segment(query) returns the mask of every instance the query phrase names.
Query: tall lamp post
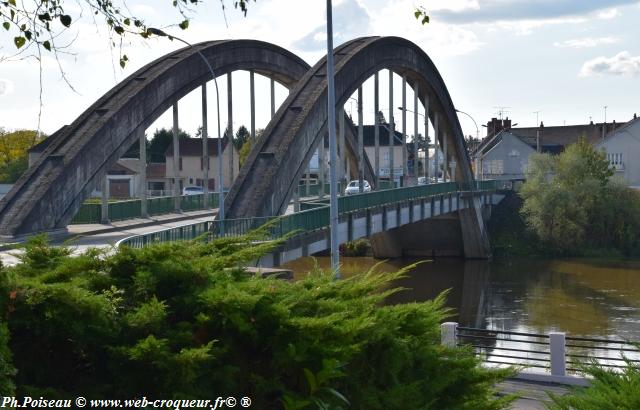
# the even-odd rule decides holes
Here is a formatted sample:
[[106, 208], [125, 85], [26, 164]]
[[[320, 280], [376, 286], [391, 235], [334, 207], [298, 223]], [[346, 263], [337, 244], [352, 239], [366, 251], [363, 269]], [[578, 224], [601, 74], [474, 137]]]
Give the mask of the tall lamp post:
[[336, 120], [335, 109], [335, 94], [334, 71], [333, 44], [332, 21], [332, 4], [331, 0], [327, 0], [327, 68], [328, 92], [328, 125], [329, 137], [330, 159], [330, 234], [331, 256], [331, 263], [336, 279], [340, 279], [338, 237], [338, 212], [337, 189], [337, 171], [336, 169], [337, 161]]
[[473, 122], [476, 128], [476, 139], [479, 140], [479, 129], [477, 124], [474, 118], [469, 114], [460, 110], [456, 109], [454, 110], [458, 113], [459, 113], [463, 114], [469, 117]]
[[[151, 27], [146, 29], [148, 33], [162, 37], [167, 37], [171, 40], [175, 39], [185, 44], [189, 47], [195, 50], [205, 63], [210, 72], [215, 85], [216, 91], [217, 114], [218, 136], [217, 140], [218, 160], [219, 201], [218, 212], [218, 220], [220, 220], [220, 231], [221, 235], [224, 235], [224, 222], [225, 216], [224, 203], [223, 180], [222, 153], [222, 144], [220, 120], [220, 112], [219, 91], [215, 73], [206, 57], [190, 43], [185, 40], [175, 36], [168, 34], [162, 30]], [[208, 181], [204, 181], [203, 184], [208, 184]], [[208, 152], [202, 154], [209, 156]], [[209, 138], [205, 134], [203, 138]], [[207, 159], [207, 167], [208, 165], [208, 157]]]

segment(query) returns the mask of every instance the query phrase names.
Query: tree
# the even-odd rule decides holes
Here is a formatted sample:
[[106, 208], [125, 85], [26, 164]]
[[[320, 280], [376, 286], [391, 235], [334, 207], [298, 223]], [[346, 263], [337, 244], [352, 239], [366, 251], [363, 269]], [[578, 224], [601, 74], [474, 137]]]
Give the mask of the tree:
[[267, 240], [267, 230], [246, 236], [157, 244], [141, 249], [122, 247], [106, 250], [94, 249], [75, 257], [65, 248], [49, 248], [42, 237], [31, 238], [18, 265], [0, 275], [0, 391], [4, 395], [56, 398], [83, 397], [119, 399], [144, 396], [169, 399], [210, 397], [212, 391], [221, 396], [247, 395], [258, 409], [345, 408], [345, 400], [354, 409], [402, 409], [409, 408], [456, 409], [506, 409], [511, 398], [497, 397], [492, 387], [511, 371], [484, 369], [471, 349], [442, 346], [439, 325], [450, 312], [444, 306], [445, 294], [431, 301], [406, 304], [384, 304], [386, 297], [399, 291], [396, 280], [404, 274], [369, 272], [336, 282], [330, 273], [313, 272], [294, 282], [248, 274], [242, 268], [283, 243]]
[[20, 130], [12, 132], [6, 132], [0, 128], [0, 183], [14, 183], [28, 167], [28, 149], [45, 138], [41, 135], [39, 136], [37, 131], [29, 130]]
[[[75, 2], [60, 0], [37, 0], [30, 2], [11, 0], [2, 0], [0, 4], [0, 21], [7, 35], [13, 37], [13, 42], [19, 53], [28, 53], [40, 60], [43, 50], [56, 54], [60, 51], [67, 51], [68, 44], [58, 44], [57, 40], [63, 32], [71, 27], [86, 12], [95, 17], [102, 18], [109, 31], [110, 41], [113, 47], [120, 46], [120, 66], [124, 68], [129, 59], [127, 55], [122, 53], [123, 40], [128, 36], [134, 36], [146, 39], [153, 35], [149, 30], [150, 25], [138, 16], [131, 13], [124, 0], [79, 0]], [[205, 0], [170, 0], [180, 16], [180, 21], [175, 24], [183, 31], [189, 27], [191, 7], [202, 4]], [[246, 15], [250, 0], [233, 0], [234, 7], [239, 9]], [[225, 3], [221, 1], [222, 10], [225, 11]]]
[[245, 142], [249, 140], [251, 136], [247, 128], [243, 125], [241, 125], [235, 135], [233, 142], [234, 145], [237, 150], [241, 150]]
[[[165, 152], [173, 140], [173, 130], [162, 128], [156, 130], [148, 145], [147, 154], [149, 162], [166, 162]], [[179, 128], [178, 137], [180, 139], [190, 138], [190, 135], [183, 130]]]
[[564, 152], [557, 156], [546, 154], [535, 154], [530, 157], [526, 183], [522, 187], [521, 195], [524, 200], [522, 211], [526, 224], [548, 248], [550, 252], [564, 254], [581, 254], [591, 249], [604, 248], [614, 248], [626, 253], [632, 252], [638, 245], [640, 228], [640, 197], [638, 193], [629, 189], [620, 181], [612, 177], [613, 173], [604, 153], [596, 150], [582, 138], [578, 143], [568, 146]]

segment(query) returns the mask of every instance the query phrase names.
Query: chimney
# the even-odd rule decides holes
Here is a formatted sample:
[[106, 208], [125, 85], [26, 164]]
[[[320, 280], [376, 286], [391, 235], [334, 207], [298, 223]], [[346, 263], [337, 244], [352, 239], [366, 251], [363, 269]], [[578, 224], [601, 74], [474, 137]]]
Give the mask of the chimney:
[[487, 137], [490, 137], [495, 135], [500, 132], [503, 128], [502, 123], [502, 121], [496, 118], [492, 118], [487, 124]]
[[635, 112], [633, 118], [634, 120], [637, 119], [637, 116]]
[[503, 124], [503, 129], [507, 130], [511, 128], [512, 119], [511, 121], [508, 117], [504, 119]]

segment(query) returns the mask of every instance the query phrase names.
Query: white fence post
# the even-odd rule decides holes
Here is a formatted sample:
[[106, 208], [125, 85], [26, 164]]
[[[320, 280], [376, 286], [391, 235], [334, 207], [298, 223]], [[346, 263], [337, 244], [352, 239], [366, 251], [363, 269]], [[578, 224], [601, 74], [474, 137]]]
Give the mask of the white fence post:
[[551, 376], [565, 376], [566, 374], [565, 342], [565, 333], [561, 332], [550, 332], [549, 335], [550, 345], [551, 367]]
[[445, 346], [451, 347], [455, 347], [457, 345], [456, 340], [456, 335], [457, 331], [458, 323], [454, 322], [446, 322], [441, 324], [441, 344]]

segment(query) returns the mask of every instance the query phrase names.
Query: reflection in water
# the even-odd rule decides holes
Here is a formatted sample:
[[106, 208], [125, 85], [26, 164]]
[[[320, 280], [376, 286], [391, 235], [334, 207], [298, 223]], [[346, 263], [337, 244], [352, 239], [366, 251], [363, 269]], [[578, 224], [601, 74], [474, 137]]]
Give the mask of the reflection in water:
[[[443, 291], [450, 289], [447, 299], [448, 306], [454, 309], [455, 315], [451, 319], [465, 326], [501, 330], [538, 333], [547, 333], [551, 331], [564, 331], [570, 336], [593, 337], [640, 340], [640, 262], [617, 262], [598, 260], [554, 260], [466, 261], [454, 259], [440, 259], [416, 266], [398, 285], [409, 289], [398, 293], [389, 298], [389, 303], [403, 303], [431, 299]], [[380, 261], [369, 258], [342, 258], [342, 272], [346, 277], [367, 270]], [[295, 271], [297, 278], [313, 268], [313, 258], [304, 258], [285, 265]], [[403, 259], [383, 262], [378, 267], [379, 272], [391, 272], [419, 260], [415, 259]], [[329, 258], [317, 258], [318, 267], [326, 269], [330, 266]]]

